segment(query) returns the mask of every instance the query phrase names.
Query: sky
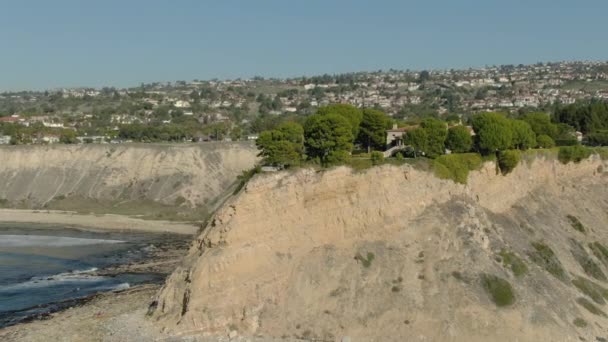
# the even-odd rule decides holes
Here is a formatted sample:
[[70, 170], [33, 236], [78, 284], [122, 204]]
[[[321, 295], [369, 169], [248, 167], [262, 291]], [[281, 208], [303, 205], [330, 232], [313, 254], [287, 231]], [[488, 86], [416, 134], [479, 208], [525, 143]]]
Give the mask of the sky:
[[68, 87], [137, 86], [142, 82], [246, 78], [258, 75], [266, 77], [291, 77], [359, 71], [398, 69], [414, 70], [477, 67], [504, 64], [529, 64], [542, 61], [583, 60], [608, 60], [607, 21], [608, 1], [604, 0], [442, 0], [280, 0], [103, 0], [0, 0], [0, 91]]

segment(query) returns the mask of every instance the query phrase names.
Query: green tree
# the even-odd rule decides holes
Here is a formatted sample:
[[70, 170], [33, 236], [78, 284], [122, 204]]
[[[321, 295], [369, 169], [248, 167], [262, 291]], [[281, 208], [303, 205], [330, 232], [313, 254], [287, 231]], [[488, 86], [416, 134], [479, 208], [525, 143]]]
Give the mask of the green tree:
[[473, 118], [473, 128], [476, 134], [475, 139], [476, 147], [484, 154], [488, 154], [507, 149], [511, 146], [512, 138], [511, 122], [504, 116], [498, 113], [493, 113], [483, 113], [478, 115]]
[[512, 147], [514, 148], [523, 150], [535, 147], [537, 143], [536, 139], [536, 135], [529, 124], [522, 120], [511, 120], [512, 138]]
[[458, 153], [463, 153], [467, 152], [471, 150], [473, 141], [470, 133], [468, 128], [464, 126], [455, 126], [448, 129], [448, 134], [446, 140], [446, 147], [453, 152]]
[[391, 120], [386, 115], [386, 114], [380, 111], [372, 109], [364, 109], [358, 137], [357, 141], [368, 149], [368, 153], [371, 149], [378, 150], [384, 150], [386, 146], [386, 130]]
[[264, 163], [276, 166], [287, 167], [300, 165], [303, 155], [303, 138], [304, 132], [302, 126], [293, 122], [287, 122], [278, 126], [276, 129], [262, 132], [256, 142], [257, 147], [260, 151], [259, 156], [263, 157]]
[[445, 141], [447, 137], [448, 132], [446, 123], [437, 119], [430, 118], [422, 120], [420, 127], [426, 132], [427, 138], [426, 148], [425, 153], [430, 157], [435, 157], [444, 154], [445, 150]]
[[331, 114], [335, 114], [343, 117], [347, 120], [350, 125], [352, 129], [352, 136], [356, 138], [359, 134], [359, 127], [363, 117], [363, 112], [359, 109], [351, 105], [347, 104], [332, 104], [327, 106], [321, 107], [317, 110], [317, 114], [326, 115]]
[[558, 132], [558, 126], [552, 123], [549, 115], [545, 113], [539, 112], [532, 112], [534, 113], [529, 113], [524, 116], [523, 120], [529, 124], [537, 136], [542, 135], [547, 135], [553, 139], [557, 136]]
[[343, 159], [344, 155], [351, 152], [353, 145], [353, 141], [352, 126], [346, 118], [338, 114], [331, 113], [323, 115], [317, 114], [308, 117], [304, 125], [304, 132], [306, 152], [310, 158], [319, 158], [322, 164], [327, 165], [328, 162], [339, 157]]
[[406, 134], [405, 140], [405, 144], [412, 146], [414, 150], [414, 157], [416, 157], [416, 154], [420, 152], [425, 152], [427, 149], [427, 144], [428, 136], [426, 131], [422, 128], [416, 128]]
[[541, 135], [537, 137], [537, 147], [542, 148], [551, 148], [555, 146], [555, 142], [554, 141], [550, 136], [546, 135]]

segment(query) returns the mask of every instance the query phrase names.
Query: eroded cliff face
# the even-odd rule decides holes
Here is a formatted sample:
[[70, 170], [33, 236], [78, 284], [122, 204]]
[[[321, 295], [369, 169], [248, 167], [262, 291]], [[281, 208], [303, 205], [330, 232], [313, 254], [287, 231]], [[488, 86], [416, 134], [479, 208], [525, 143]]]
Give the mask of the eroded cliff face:
[[216, 198], [228, 188], [244, 170], [250, 169], [255, 164], [257, 151], [253, 144], [245, 143], [221, 144], [208, 143], [204, 144], [170, 145], [136, 144], [102, 145], [74, 145], [30, 146], [0, 147], [0, 198], [13, 204], [23, 204], [32, 207], [41, 207], [54, 199], [75, 196], [93, 199], [113, 201], [149, 200], [166, 204], [174, 204], [178, 198], [183, 198], [188, 205], [202, 205]]
[[[589, 250], [588, 243], [608, 244], [608, 167], [598, 156], [577, 164], [564, 165], [552, 160], [538, 159], [530, 164], [522, 164], [509, 176], [496, 175], [494, 164], [486, 163], [483, 169], [472, 173], [466, 186], [438, 179], [429, 173], [409, 167], [381, 166], [358, 174], [344, 167], [322, 172], [308, 170], [262, 175], [252, 180], [241, 194], [225, 204], [191, 248], [182, 266], [174, 272], [160, 293], [154, 318], [172, 334], [223, 335], [234, 331], [245, 336], [289, 337], [310, 340], [339, 341], [347, 335], [354, 341], [540, 341], [593, 340], [608, 333], [608, 319], [591, 313], [575, 302], [578, 297], [586, 297], [570, 283], [578, 276], [589, 278], [578, 257], [581, 248], [607, 274], [606, 264]], [[483, 273], [505, 278], [513, 287], [516, 303], [499, 309], [484, 289], [481, 281]], [[541, 241], [549, 246], [566, 271], [566, 279], [558, 279], [533, 260], [534, 250], [532, 243]], [[527, 274], [518, 277], [498, 259], [503, 249], [521, 257], [529, 270]], [[586, 234], [573, 229], [567, 215], [576, 216], [586, 228]], [[576, 327], [573, 322], [577, 317], [589, 323], [586, 328]], [[608, 311], [607, 306], [596, 304], [602, 311]], [[608, 283], [591, 278], [607, 288]]]

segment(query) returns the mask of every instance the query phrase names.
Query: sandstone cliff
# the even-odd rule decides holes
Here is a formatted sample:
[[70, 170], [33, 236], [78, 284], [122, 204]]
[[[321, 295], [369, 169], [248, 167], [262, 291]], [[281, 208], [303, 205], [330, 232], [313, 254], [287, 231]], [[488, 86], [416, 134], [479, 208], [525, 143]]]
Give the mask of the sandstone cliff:
[[167, 204], [174, 204], [177, 199], [192, 206], [203, 205], [215, 199], [229, 187], [243, 171], [251, 168], [255, 163], [257, 150], [253, 144], [245, 143], [208, 143], [204, 144], [163, 145], [143, 144], [95, 145], [7, 146], [0, 148], [0, 200], [13, 206], [41, 207], [55, 199], [69, 197], [113, 201], [147, 200]]
[[[599, 265], [603, 274], [608, 272], [608, 262], [589, 248], [590, 243], [608, 244], [608, 174], [605, 162], [595, 156], [579, 164], [563, 165], [553, 160], [541, 159], [520, 166], [509, 176], [497, 175], [492, 162], [471, 174], [467, 186], [437, 179], [431, 174], [406, 166], [384, 166], [357, 173], [343, 167], [323, 172], [303, 170], [258, 176], [250, 182], [242, 193], [224, 205], [207, 228], [194, 243], [182, 266], [174, 272], [160, 293], [153, 319], [172, 334], [260, 336], [306, 340], [342, 341], [577, 341], [581, 338], [589, 341], [608, 334], [607, 305], [594, 303], [601, 312], [592, 313], [583, 307], [580, 298], [590, 299], [572, 284], [572, 280], [582, 277], [607, 288], [608, 282], [591, 278], [588, 265]], [[483, 274], [498, 276], [512, 284], [515, 303], [499, 308], [483, 285]], [[521, 258], [529, 272], [516, 276], [500, 253], [506, 251]], [[554, 274], [552, 261], [566, 270], [559, 278]], [[572, 217], [576, 217], [584, 227], [584, 233], [573, 228]], [[555, 255], [540, 252], [535, 246], [549, 246]]]

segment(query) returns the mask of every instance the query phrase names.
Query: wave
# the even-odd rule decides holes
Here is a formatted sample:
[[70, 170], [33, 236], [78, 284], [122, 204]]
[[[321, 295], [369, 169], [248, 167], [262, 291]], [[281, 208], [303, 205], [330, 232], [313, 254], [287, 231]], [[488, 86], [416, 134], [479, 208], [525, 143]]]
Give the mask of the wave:
[[0, 235], [0, 247], [58, 247], [79, 246], [83, 246], [103, 244], [114, 244], [123, 243], [126, 241], [118, 240], [96, 239], [80, 238], [76, 238], [56, 236], [28, 235]]
[[21, 290], [35, 288], [40, 288], [71, 283], [87, 284], [89, 283], [102, 282], [109, 279], [108, 277], [100, 276], [94, 274], [97, 270], [97, 268], [93, 267], [87, 269], [61, 273], [54, 275], [37, 277], [33, 277], [29, 280], [24, 282], [4, 286], [0, 286], [0, 294], [7, 292], [11, 292]]

